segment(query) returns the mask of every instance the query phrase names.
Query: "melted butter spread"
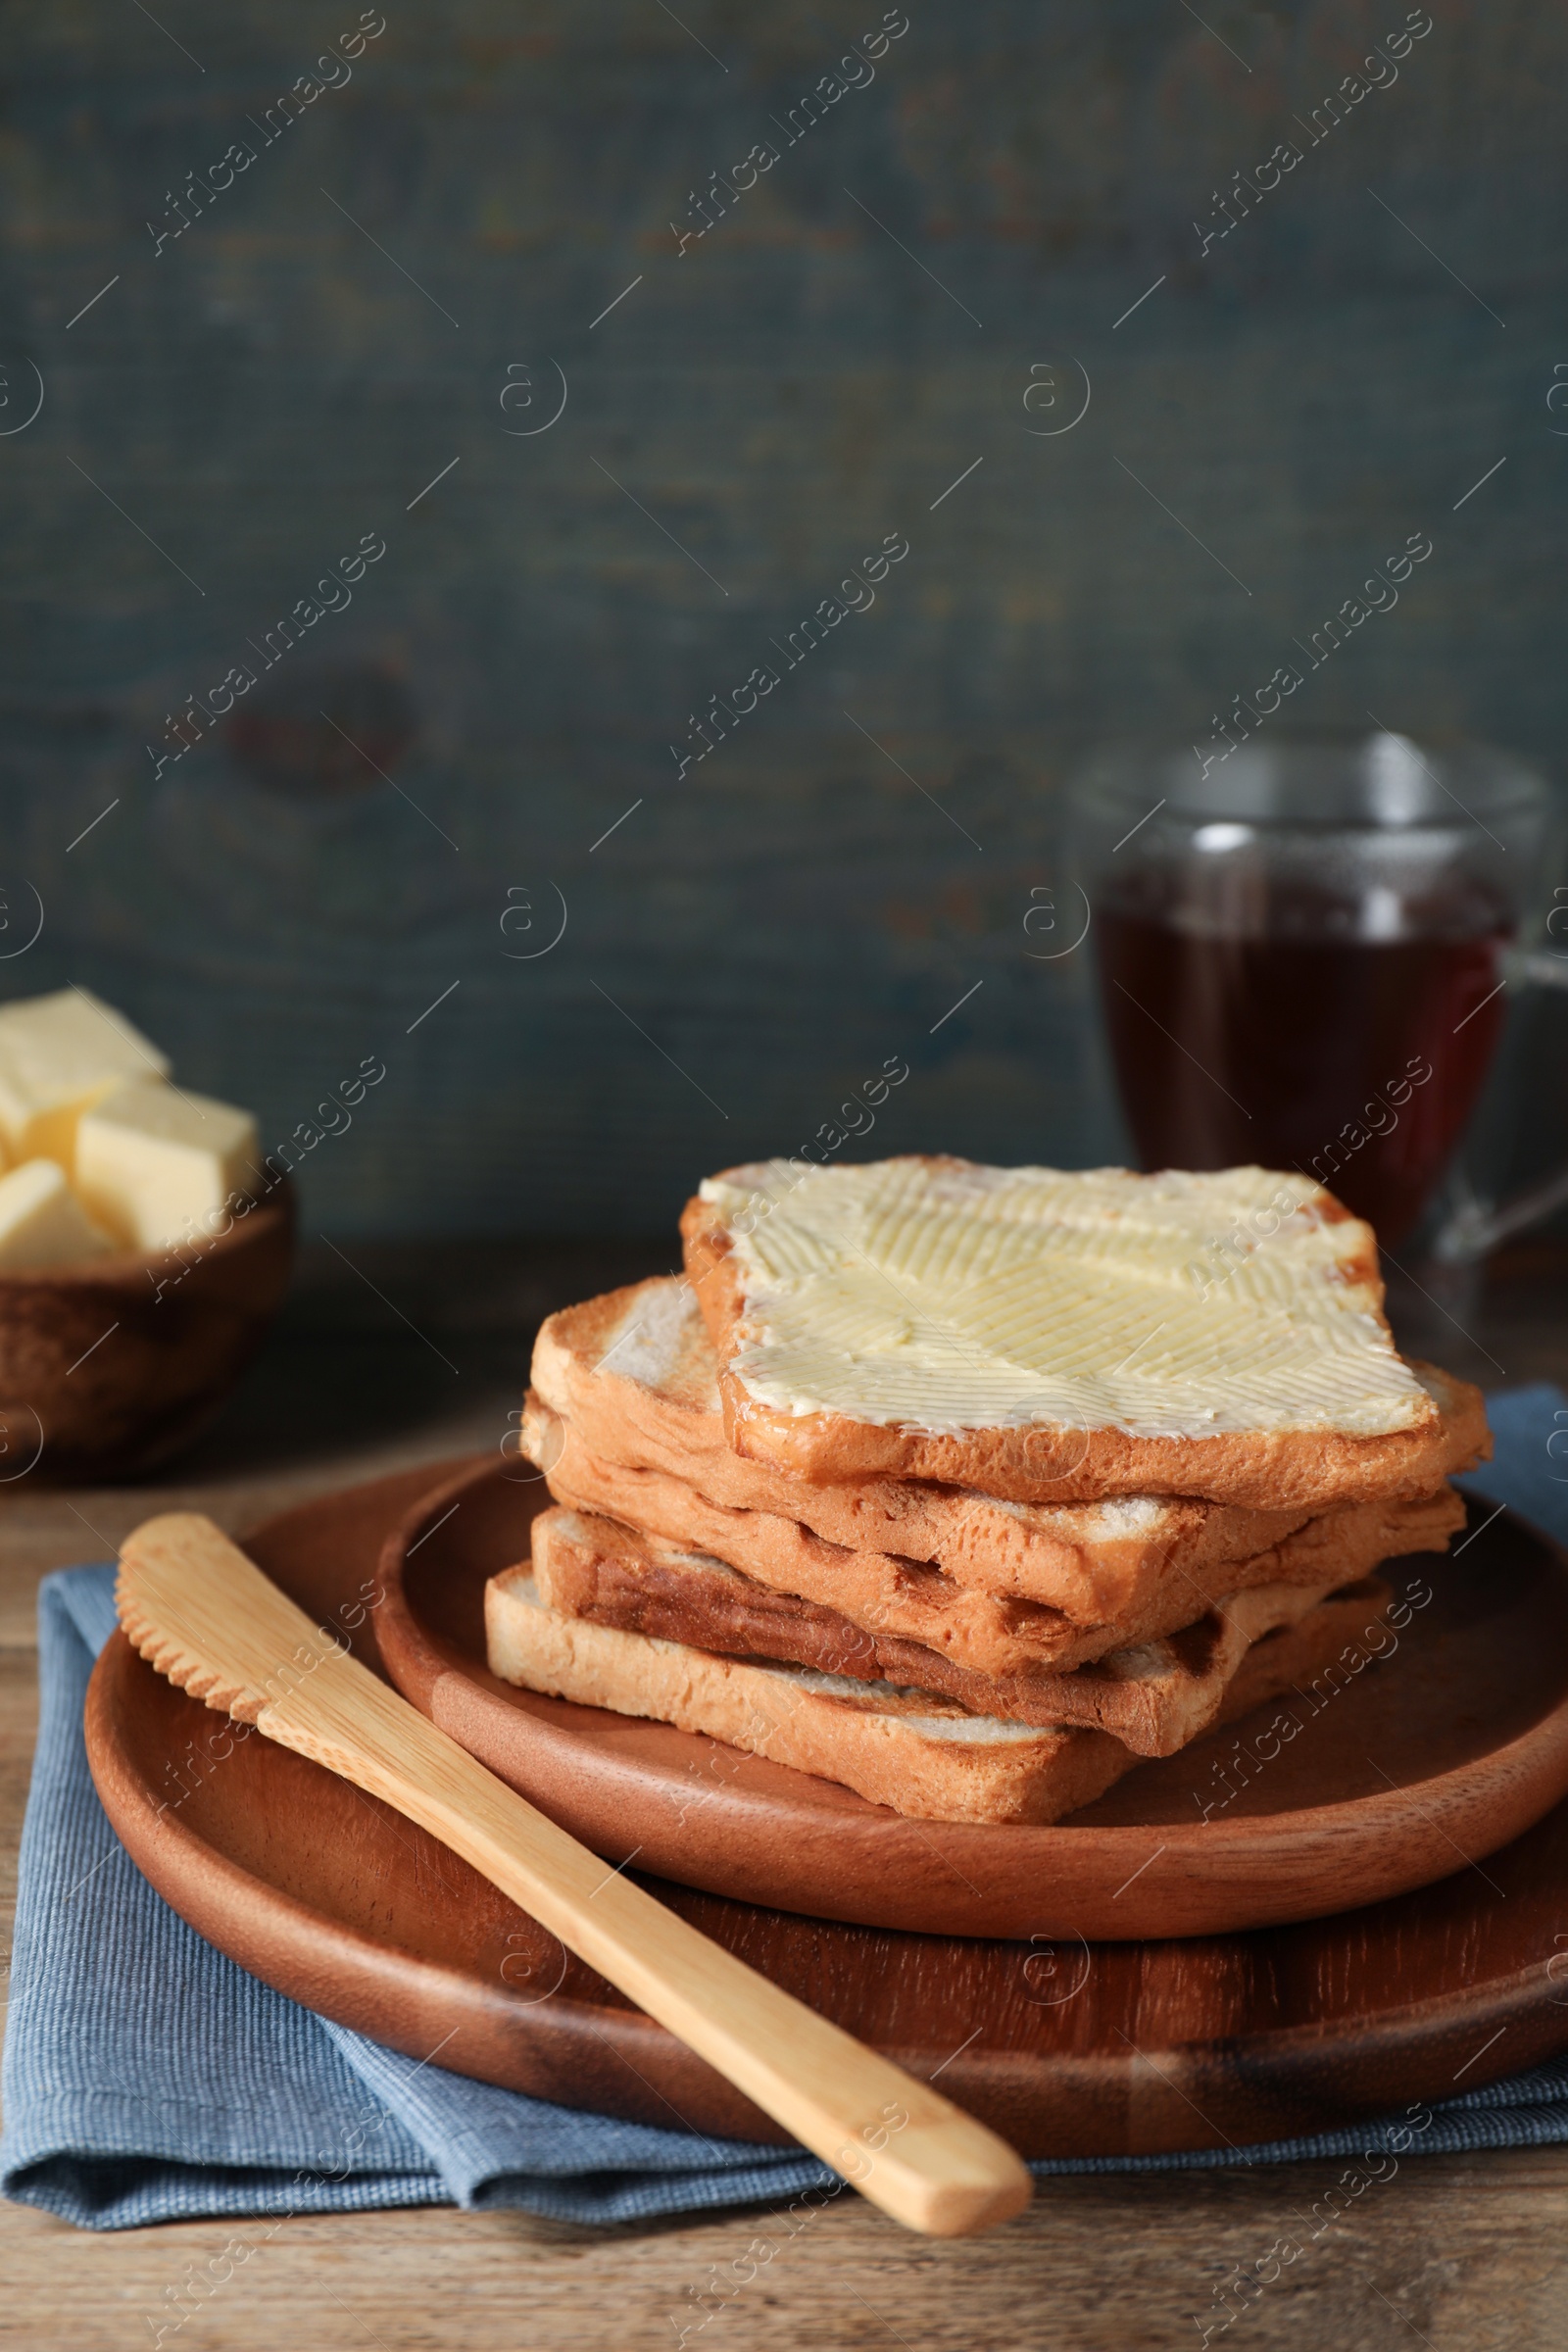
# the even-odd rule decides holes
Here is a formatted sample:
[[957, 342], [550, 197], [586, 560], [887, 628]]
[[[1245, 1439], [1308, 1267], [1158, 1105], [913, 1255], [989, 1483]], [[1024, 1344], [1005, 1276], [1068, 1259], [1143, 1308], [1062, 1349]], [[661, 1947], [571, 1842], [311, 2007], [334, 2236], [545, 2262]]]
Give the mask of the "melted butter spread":
[[1378, 1436], [1429, 1422], [1435, 1407], [1381, 1323], [1381, 1283], [1356, 1277], [1350, 1262], [1370, 1254], [1370, 1229], [1352, 1219], [1323, 1217], [1318, 1194], [1298, 1176], [1249, 1166], [1210, 1174], [1014, 1169], [902, 1158], [835, 1169], [778, 1159], [731, 1170], [701, 1187], [729, 1229], [745, 1300], [732, 1369], [757, 1401], [795, 1416], [831, 1411], [870, 1425], [913, 1425], [937, 1436], [999, 1427], [1114, 1428], [1138, 1436], [1201, 1437], [1225, 1432], [1320, 1430]]

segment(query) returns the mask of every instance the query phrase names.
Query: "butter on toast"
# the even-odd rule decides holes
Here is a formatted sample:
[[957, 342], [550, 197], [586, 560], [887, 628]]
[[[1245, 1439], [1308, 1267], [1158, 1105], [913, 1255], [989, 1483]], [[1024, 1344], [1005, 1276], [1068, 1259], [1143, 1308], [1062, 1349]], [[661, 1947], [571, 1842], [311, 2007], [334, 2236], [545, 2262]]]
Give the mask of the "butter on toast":
[[682, 1218], [686, 1267], [715, 1348], [725, 1427], [733, 1449], [817, 1484], [883, 1478], [941, 1480], [1013, 1501], [1077, 1500], [1130, 1494], [1187, 1495], [1267, 1509], [1316, 1509], [1368, 1496], [1420, 1495], [1482, 1454], [1489, 1444], [1478, 1391], [1404, 1362], [1387, 1328], [1373, 1233], [1322, 1188], [1291, 1174], [1248, 1167], [1207, 1174], [993, 1168], [954, 1158], [910, 1155], [856, 1167], [762, 1161], [708, 1179]]

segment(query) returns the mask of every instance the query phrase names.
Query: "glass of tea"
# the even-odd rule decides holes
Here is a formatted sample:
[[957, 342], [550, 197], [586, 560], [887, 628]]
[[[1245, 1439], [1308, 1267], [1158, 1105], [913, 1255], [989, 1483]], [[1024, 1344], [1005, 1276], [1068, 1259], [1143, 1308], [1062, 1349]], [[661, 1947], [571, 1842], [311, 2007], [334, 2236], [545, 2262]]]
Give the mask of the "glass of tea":
[[1107, 748], [1077, 777], [1071, 798], [1080, 876], [1090, 902], [1103, 1017], [1127, 1121], [1143, 1166], [1210, 1169], [1247, 1162], [1294, 1171], [1327, 1186], [1395, 1249], [1415, 1229], [1470, 1119], [1504, 1028], [1511, 983], [1551, 958], [1527, 953], [1533, 929], [1550, 904], [1555, 800], [1544, 777], [1519, 760], [1481, 746], [1440, 747], [1380, 730], [1357, 737], [1287, 735], [1242, 741], [1221, 757], [1142, 745]]

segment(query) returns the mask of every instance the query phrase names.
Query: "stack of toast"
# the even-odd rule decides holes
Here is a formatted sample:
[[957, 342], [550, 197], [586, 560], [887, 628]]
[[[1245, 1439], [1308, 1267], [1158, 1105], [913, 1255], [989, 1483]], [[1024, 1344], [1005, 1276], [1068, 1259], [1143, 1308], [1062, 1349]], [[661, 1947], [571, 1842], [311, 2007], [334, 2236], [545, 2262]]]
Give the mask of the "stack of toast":
[[913, 1155], [853, 1168], [764, 1161], [709, 1180], [682, 1219], [685, 1270], [556, 1313], [539, 1332], [523, 1441], [554, 1500], [533, 1522], [531, 1559], [492, 1579], [486, 1598], [490, 1667], [514, 1685], [668, 1724], [837, 1782], [905, 1815], [982, 1823], [1052, 1822], [1089, 1802], [1144, 1758], [1165, 1755], [1318, 1672], [1375, 1629], [1392, 1595], [1375, 1571], [1392, 1556], [1444, 1549], [1464, 1509], [1447, 1479], [1490, 1449], [1478, 1392], [1396, 1353], [1385, 1320], [1373, 1235], [1321, 1188], [1257, 1168], [1200, 1175], [996, 1168]]

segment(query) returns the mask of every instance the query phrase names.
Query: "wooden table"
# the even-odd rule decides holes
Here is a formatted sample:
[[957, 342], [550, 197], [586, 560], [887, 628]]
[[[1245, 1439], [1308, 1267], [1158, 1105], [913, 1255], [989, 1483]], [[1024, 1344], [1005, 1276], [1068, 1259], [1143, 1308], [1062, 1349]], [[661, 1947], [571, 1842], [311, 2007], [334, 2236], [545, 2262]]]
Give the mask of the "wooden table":
[[[1225, 2278], [1293, 2234], [1346, 2169], [1339, 2159], [1279, 2168], [1048, 2180], [1029, 2214], [987, 2239], [937, 2244], [911, 2239], [848, 2192], [804, 2223], [761, 2209], [600, 2231], [549, 2224], [522, 2214], [421, 2210], [292, 2220], [166, 2343], [190, 2352], [216, 2347], [562, 2348], [576, 2352], [641, 2352], [641, 2347], [763, 2348], [911, 2346], [918, 2352], [1122, 2352], [1198, 2343]], [[531, 1330], [549, 1306], [661, 1267], [660, 1247], [608, 1250], [356, 1249], [354, 1273], [326, 1256], [309, 1262], [272, 1342], [217, 1430], [156, 1486], [67, 1494], [22, 1489], [0, 1500], [0, 1806], [8, 1917], [34, 1726], [33, 1592], [50, 1567], [108, 1554], [128, 1526], [159, 1507], [199, 1506], [235, 1531], [310, 1494], [500, 1443], [521, 1390]], [[1319, 2235], [1228, 2333], [1232, 2343], [1331, 2348], [1435, 2345], [1445, 2352], [1559, 2345], [1568, 2333], [1568, 2147], [1468, 2156], [1406, 2157]], [[0, 2344], [71, 2343], [79, 2352], [153, 2343], [146, 2315], [225, 2245], [230, 2226], [217, 2220], [94, 2236], [16, 2205], [0, 2205]], [[1568, 1264], [1540, 1249], [1513, 1256], [1478, 1306], [1449, 1300], [1447, 1362], [1474, 1377], [1568, 1380]]]

